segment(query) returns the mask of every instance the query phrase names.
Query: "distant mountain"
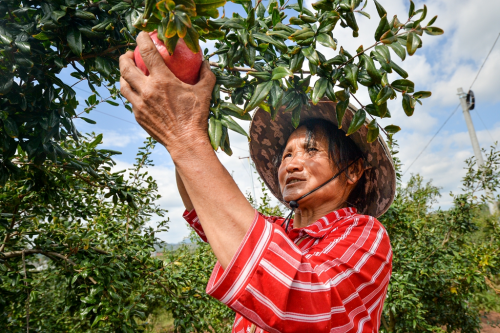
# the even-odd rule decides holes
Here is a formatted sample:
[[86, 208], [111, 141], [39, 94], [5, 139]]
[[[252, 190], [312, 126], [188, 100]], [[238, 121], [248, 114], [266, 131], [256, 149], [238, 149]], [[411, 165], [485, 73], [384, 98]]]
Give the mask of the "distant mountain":
[[154, 245], [156, 253], [160, 253], [166, 251], [173, 251], [177, 249], [183, 245], [187, 245], [189, 247], [195, 247], [196, 245], [192, 243], [190, 239], [189, 238], [185, 238], [185, 239], [178, 243], [167, 243], [166, 245], [162, 244], [156, 244]]

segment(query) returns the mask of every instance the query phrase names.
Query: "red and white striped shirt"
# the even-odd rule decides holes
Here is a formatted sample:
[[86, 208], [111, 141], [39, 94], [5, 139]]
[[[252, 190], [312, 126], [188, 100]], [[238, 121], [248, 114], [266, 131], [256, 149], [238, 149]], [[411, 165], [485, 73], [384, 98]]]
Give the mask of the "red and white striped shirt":
[[[237, 312], [232, 333], [248, 333], [253, 322], [258, 327], [255, 333], [302, 332], [369, 333], [378, 332], [382, 310], [392, 269], [392, 251], [388, 235], [382, 224], [376, 218], [357, 214], [355, 208], [345, 208], [330, 213], [307, 227], [293, 229], [293, 219], [287, 232], [280, 226], [284, 219], [279, 217], [267, 217], [256, 212], [253, 223], [232, 260], [225, 271], [217, 262], [205, 291]], [[205, 242], [207, 240], [194, 210], [185, 213], [184, 217]]]

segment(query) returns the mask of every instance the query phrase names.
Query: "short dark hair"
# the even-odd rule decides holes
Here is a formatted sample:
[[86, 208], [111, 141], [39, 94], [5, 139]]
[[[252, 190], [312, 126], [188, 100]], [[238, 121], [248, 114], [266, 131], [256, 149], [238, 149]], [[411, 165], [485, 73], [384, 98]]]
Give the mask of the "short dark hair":
[[[305, 121], [299, 124], [298, 128], [302, 126], [306, 126], [306, 147], [311, 147], [316, 144], [316, 133], [322, 133], [327, 136], [328, 144], [329, 157], [336, 170], [340, 170], [344, 169], [345, 176], [349, 177], [347, 166], [356, 160], [365, 158], [363, 154], [359, 148], [350, 137], [348, 137], [344, 131], [340, 129], [333, 123], [327, 120], [318, 118], [313, 118]], [[365, 177], [361, 177], [347, 199], [347, 203], [355, 207], [355, 203], [359, 202], [358, 198], [362, 195], [366, 181]], [[281, 147], [274, 161], [275, 175], [277, 179], [278, 170], [281, 164], [282, 159], [286, 144]], [[287, 137], [285, 142], [289, 142]]]

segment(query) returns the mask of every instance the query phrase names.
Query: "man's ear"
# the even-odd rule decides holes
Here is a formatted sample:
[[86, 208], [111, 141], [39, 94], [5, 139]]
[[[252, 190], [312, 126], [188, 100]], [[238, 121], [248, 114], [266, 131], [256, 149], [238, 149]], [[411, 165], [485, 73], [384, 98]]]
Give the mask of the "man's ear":
[[360, 157], [355, 163], [349, 167], [348, 172], [349, 176], [347, 180], [347, 184], [351, 185], [355, 185], [359, 180], [362, 176], [365, 170], [364, 165], [364, 161]]

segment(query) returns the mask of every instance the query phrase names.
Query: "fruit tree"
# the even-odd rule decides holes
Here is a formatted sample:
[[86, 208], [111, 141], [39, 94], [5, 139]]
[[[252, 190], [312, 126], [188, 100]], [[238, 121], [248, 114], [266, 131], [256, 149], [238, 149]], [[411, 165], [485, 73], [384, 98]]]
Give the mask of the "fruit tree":
[[[207, 329], [208, 325], [199, 309], [217, 307], [191, 286], [194, 280], [204, 280], [195, 272], [187, 277], [179, 276], [165, 263], [148, 255], [155, 241], [154, 230], [146, 227], [151, 215], [164, 216], [164, 211], [155, 206], [156, 184], [141, 170], [150, 163], [147, 157], [152, 141], [140, 151], [135, 170], [130, 175], [113, 170], [116, 151], [100, 149], [102, 135], [82, 135], [75, 126], [75, 119], [96, 123], [87, 117], [98, 104], [105, 103], [133, 110], [119, 93], [118, 56], [135, 48], [135, 38], [140, 30], [155, 32], [170, 54], [175, 55], [176, 49], [184, 47], [210, 61], [217, 80], [212, 96], [209, 133], [213, 148], [231, 154], [228, 130], [248, 135], [235, 119], [250, 120], [252, 110], [259, 106], [274, 115], [280, 108], [293, 114], [292, 121], [296, 127], [300, 120], [300, 110], [325, 98], [337, 102], [337, 117], [342, 118], [349, 103], [356, 104], [357, 112], [346, 132], [355, 133], [369, 117], [367, 141], [374, 141], [381, 130], [390, 138], [401, 129], [396, 125], [381, 127], [377, 121], [391, 116], [387, 101], [398, 97], [406, 114], [412, 116], [417, 103], [432, 94], [423, 90], [418, 91], [406, 72], [399, 64], [422, 47], [422, 34], [439, 35], [444, 31], [434, 26], [437, 17], [429, 19], [427, 7], [418, 8], [409, 0], [408, 16], [396, 17], [375, 0], [378, 26], [375, 31], [359, 31], [358, 20], [370, 19], [361, 0], [323, 0], [307, 5], [301, 0], [291, 4], [289, 0], [250, 1], [234, 0], [232, 6], [237, 8], [230, 16], [225, 13], [226, 0], [102, 0], [1, 0], [0, 5], [0, 272], [0, 323], [19, 330], [30, 323], [46, 330], [73, 330], [133, 331], [141, 328], [141, 322], [162, 299], [169, 299], [177, 327], [183, 330]], [[80, 107], [73, 87], [59, 78], [62, 71], [68, 71], [81, 85], [86, 84], [94, 93]], [[347, 38], [357, 38], [361, 33], [373, 36], [373, 44], [351, 49], [342, 46]], [[49, 261], [48, 269], [40, 273], [30, 265], [42, 257]], [[48, 300], [36, 290], [40, 286], [61, 293]], [[30, 318], [30, 304], [39, 304], [37, 315]], [[66, 315], [53, 322], [49, 309]], [[372, 103], [364, 105], [357, 102], [364, 93]]]

